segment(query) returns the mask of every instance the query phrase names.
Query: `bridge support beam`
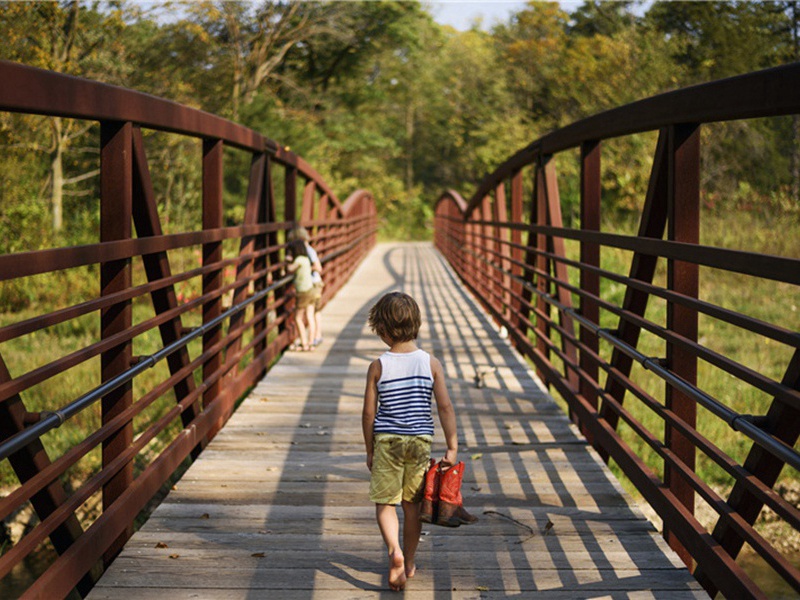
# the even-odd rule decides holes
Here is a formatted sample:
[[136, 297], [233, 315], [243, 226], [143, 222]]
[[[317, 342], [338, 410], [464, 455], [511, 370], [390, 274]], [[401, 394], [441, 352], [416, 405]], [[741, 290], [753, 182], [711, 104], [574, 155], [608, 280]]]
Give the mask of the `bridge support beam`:
[[[699, 245], [700, 139], [700, 127], [693, 124], [670, 126], [668, 197], [669, 226], [667, 235], [670, 241]], [[699, 266], [695, 263], [673, 260], [667, 260], [667, 289], [691, 298], [699, 298]], [[696, 308], [672, 302], [667, 302], [667, 329], [692, 342], [698, 340], [698, 314]], [[697, 355], [685, 347], [668, 341], [666, 351], [667, 362], [672, 372], [693, 386], [697, 384]], [[666, 408], [692, 428], [696, 427], [696, 401], [667, 383], [665, 400]], [[695, 470], [696, 448], [692, 441], [666, 423], [665, 428], [665, 444], [688, 469]], [[687, 480], [665, 463], [664, 474], [665, 482], [678, 500], [690, 514], [694, 514], [695, 491]], [[664, 535], [670, 545], [680, 556], [690, 569], [694, 566], [692, 555], [678, 540], [665, 521]]]
[[[601, 180], [601, 145], [597, 140], [581, 144], [581, 182], [580, 195], [581, 199], [580, 218], [582, 231], [600, 232]], [[589, 378], [581, 377], [579, 384], [580, 393], [595, 409], [600, 405], [596, 385], [590, 383], [599, 381], [599, 367], [592, 355], [599, 355], [599, 337], [588, 328], [581, 325], [579, 334], [582, 350], [580, 354], [580, 368]], [[596, 268], [600, 268], [600, 244], [581, 240], [580, 247], [580, 262]], [[580, 269], [580, 288], [590, 295], [600, 298], [600, 278], [598, 274], [587, 269]], [[580, 314], [593, 323], [599, 324], [600, 312], [597, 302], [582, 295], [580, 301]], [[582, 424], [581, 431], [592, 444], [591, 432]]]
[[[210, 139], [203, 142], [202, 187], [203, 196], [202, 219], [203, 230], [217, 229], [223, 226], [223, 144], [221, 140]], [[203, 335], [203, 350], [204, 354], [218, 348], [203, 364], [203, 381], [211, 381], [203, 397], [205, 411], [219, 396], [224, 384], [222, 378], [216, 377], [216, 373], [222, 368], [223, 360], [220, 345], [222, 341], [222, 326], [217, 326]], [[212, 321], [222, 313], [222, 297], [217, 294], [222, 286], [222, 268], [218, 267], [203, 275], [202, 294], [206, 299], [203, 304], [202, 317], [204, 325]], [[221, 241], [203, 244], [202, 259], [204, 267], [218, 264], [223, 258], [223, 247]], [[217, 430], [224, 421], [220, 419], [217, 424]]]
[[[131, 239], [132, 235], [133, 147], [133, 125], [129, 122], [102, 122], [101, 127], [101, 189], [100, 232], [101, 242]], [[131, 259], [120, 259], [101, 263], [101, 294], [104, 296], [128, 290], [132, 283]], [[101, 339], [106, 340], [126, 333], [132, 326], [132, 300], [123, 300], [101, 311]], [[104, 383], [127, 371], [132, 363], [132, 340], [122, 342], [101, 354], [101, 378]], [[107, 510], [133, 484], [133, 463], [129, 460], [103, 487], [103, 511]], [[133, 402], [132, 384], [127, 382], [102, 398], [102, 424], [106, 423], [131, 406]], [[133, 422], [129, 421], [103, 442], [102, 463], [104, 469], [129, 447], [133, 440]], [[132, 521], [105, 553], [104, 560], [108, 565], [133, 532]]]

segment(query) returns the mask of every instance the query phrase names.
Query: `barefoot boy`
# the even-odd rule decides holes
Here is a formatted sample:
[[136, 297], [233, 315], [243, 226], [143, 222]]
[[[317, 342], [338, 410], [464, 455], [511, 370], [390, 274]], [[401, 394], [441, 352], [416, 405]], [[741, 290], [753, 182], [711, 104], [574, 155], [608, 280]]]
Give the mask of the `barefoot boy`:
[[[417, 347], [416, 342], [421, 322], [420, 309], [412, 297], [400, 292], [393, 292], [383, 296], [370, 310], [368, 323], [372, 329], [390, 349], [373, 362], [368, 370], [362, 418], [367, 465], [371, 472], [370, 500], [376, 504], [376, 518], [389, 555], [389, 587], [397, 592], [404, 589], [407, 579], [415, 574], [415, 556], [421, 532], [419, 509], [422, 497], [425, 471], [429, 464], [434, 428], [431, 407], [432, 395], [436, 400], [438, 417], [445, 436], [447, 448], [443, 462], [456, 465], [457, 455], [457, 438], [455, 414], [446, 388], [442, 365], [437, 359]], [[399, 524], [396, 508], [397, 503], [402, 503], [404, 517], [402, 549], [399, 540]]]

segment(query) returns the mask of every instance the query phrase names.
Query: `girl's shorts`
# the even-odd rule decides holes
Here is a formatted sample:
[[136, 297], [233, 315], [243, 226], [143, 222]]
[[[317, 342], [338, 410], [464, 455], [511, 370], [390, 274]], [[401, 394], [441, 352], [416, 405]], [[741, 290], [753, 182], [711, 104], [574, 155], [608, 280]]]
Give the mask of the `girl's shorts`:
[[401, 500], [408, 502], [421, 502], [424, 490], [424, 477], [429, 463], [432, 440], [432, 436], [422, 436], [387, 434], [376, 434], [375, 438], [369, 497], [371, 501], [377, 504], [399, 504]]
[[302, 310], [310, 306], [314, 305], [316, 301], [314, 289], [312, 288], [311, 290], [304, 292], [297, 292], [296, 297], [296, 310]]

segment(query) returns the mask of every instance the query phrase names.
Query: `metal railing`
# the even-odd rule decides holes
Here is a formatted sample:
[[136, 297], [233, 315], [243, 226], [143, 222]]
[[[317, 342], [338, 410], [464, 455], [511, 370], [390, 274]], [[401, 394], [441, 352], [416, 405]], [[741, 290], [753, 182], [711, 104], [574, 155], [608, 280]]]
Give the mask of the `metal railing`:
[[[747, 281], [773, 281], [790, 306], [800, 300], [800, 259], [701, 245], [701, 126], [715, 122], [799, 114], [800, 110], [800, 63], [670, 92], [602, 113], [546, 135], [514, 155], [483, 181], [468, 203], [453, 189], [442, 194], [435, 209], [435, 244], [507, 334], [518, 350], [532, 361], [543, 381], [564, 400], [572, 418], [605, 460], [613, 460], [662, 519], [665, 537], [712, 597], [720, 590], [728, 598], [765, 597], [764, 593], [736, 560], [745, 543], [794, 590], [800, 593], [800, 569], [772, 538], [768, 539], [754, 523], [763, 510], [770, 509], [787, 528], [800, 529], [800, 510], [775, 490], [782, 469], [800, 469], [796, 445], [800, 431], [800, 332], [780, 322], [768, 322], [701, 298], [700, 279], [721, 273]], [[636, 235], [601, 231], [601, 149], [609, 139], [657, 131], [653, 165]], [[745, 364], [741, 357], [706, 345], [702, 328], [715, 325], [746, 332], [756, 344], [771, 343], [781, 346], [785, 372], [782, 378]], [[747, 388], [767, 400], [760, 414], [743, 413], [730, 406], [732, 397], [716, 397], [704, 389], [698, 367], [728, 376], [731, 390]], [[579, 161], [580, 227], [564, 227], [556, 165], [559, 159]], [[708, 423], [717, 419], [736, 432], [743, 452], [722, 451]], [[731, 483], [727, 490], [700, 477], [697, 462], [711, 465]], [[627, 273], [613, 269], [600, 253], [628, 256]], [[715, 516], [712, 522], [701, 522], [694, 505], [705, 502]], [[648, 311], [657, 301], [663, 311]]]
[[[0, 458], [20, 480], [0, 501], [0, 520], [27, 510], [35, 513], [34, 524], [0, 556], [0, 579], [34, 554], [46, 557], [48, 545], [55, 550], [42, 573], [27, 590], [26, 597], [65, 597], [75, 590], [84, 596], [130, 535], [135, 519], [184, 462], [196, 456], [232, 414], [236, 403], [264, 374], [295, 336], [290, 321], [295, 298], [290, 278], [283, 275], [287, 231], [300, 224], [306, 227], [323, 264], [324, 303], [334, 296], [375, 242], [377, 222], [374, 200], [367, 191], [356, 191], [343, 203], [303, 159], [253, 130], [200, 111], [134, 91], [1, 61], [0, 111], [85, 120], [100, 127], [99, 242], [83, 246], [48, 248], [0, 256], [0, 284], [12, 282], [26, 286], [34, 298], [23, 317], [4, 307], [0, 338]], [[198, 142], [202, 193], [198, 230], [164, 234], [143, 132], [165, 132]], [[61, 356], [42, 355], [38, 365], [20, 370], [8, 364], [9, 353], [46, 332], [94, 318], [100, 323], [98, 337]], [[36, 301], [39, 277], [81, 268], [99, 280], [97, 298], [73, 297], [69, 289], [62, 290], [58, 306]], [[225, 223], [224, 183], [234, 176], [222, 158], [232, 151], [250, 159], [245, 173], [242, 223]], [[46, 390], [77, 371], [91, 372], [98, 385], [74, 394], [75, 400], [36, 411], [28, 406], [47, 404]], [[95, 426], [70, 429], [68, 446], [56, 452], [49, 431], [69, 428], [77, 415]], [[98, 464], [77, 481], [71, 470], [94, 455]], [[179, 298], [177, 286], [194, 286], [195, 297]], [[102, 508], [94, 513], [86, 507], [100, 495]], [[200, 256], [197, 267], [184, 257]], [[276, 183], [283, 187], [282, 198], [275, 194]]]

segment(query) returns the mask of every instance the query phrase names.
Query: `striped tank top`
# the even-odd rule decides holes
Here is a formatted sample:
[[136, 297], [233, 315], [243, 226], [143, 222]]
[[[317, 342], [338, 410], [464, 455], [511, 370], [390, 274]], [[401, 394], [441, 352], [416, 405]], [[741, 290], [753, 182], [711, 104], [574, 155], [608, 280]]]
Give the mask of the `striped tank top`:
[[433, 386], [433, 378], [430, 365], [430, 354], [419, 349], [409, 353], [401, 353], [385, 352], [380, 358], [382, 372], [377, 384], [378, 396], [378, 408], [374, 423], [374, 433], [386, 433], [406, 435], [434, 435], [434, 426], [431, 409]]

